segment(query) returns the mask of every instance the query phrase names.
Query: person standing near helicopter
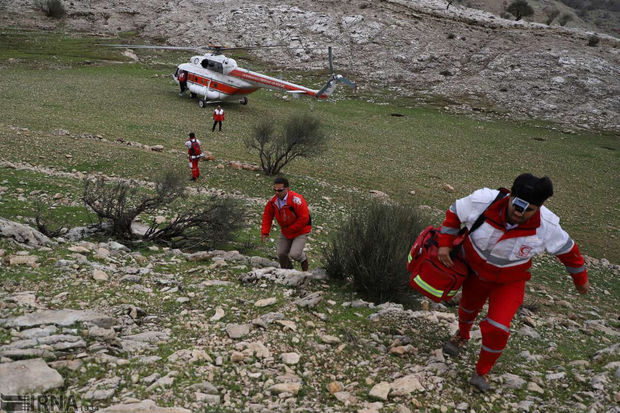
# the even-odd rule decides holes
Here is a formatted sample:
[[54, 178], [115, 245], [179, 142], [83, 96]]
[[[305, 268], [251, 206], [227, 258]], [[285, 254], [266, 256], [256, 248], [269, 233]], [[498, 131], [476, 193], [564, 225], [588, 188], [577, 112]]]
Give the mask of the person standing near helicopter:
[[178, 73], [178, 82], [179, 80], [180, 91], [179, 96], [183, 96], [184, 95], [186, 90], [187, 90], [187, 73], [183, 70]]
[[222, 123], [224, 119], [224, 111], [219, 104], [216, 109], [215, 109], [213, 113], [213, 117], [214, 123], [213, 122], [212, 132], [214, 132], [217, 124], [219, 123], [219, 130], [221, 133], [222, 129]]

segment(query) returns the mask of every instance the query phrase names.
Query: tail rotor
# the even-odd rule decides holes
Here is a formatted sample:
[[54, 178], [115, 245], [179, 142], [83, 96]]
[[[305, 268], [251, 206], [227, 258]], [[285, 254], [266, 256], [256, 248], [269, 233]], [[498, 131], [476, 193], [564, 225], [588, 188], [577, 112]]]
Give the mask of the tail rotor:
[[317, 92], [316, 97], [320, 98], [324, 96], [328, 97], [333, 93], [339, 83], [343, 83], [349, 86], [354, 89], [356, 88], [356, 84], [343, 76], [334, 72], [332, 56], [332, 48], [328, 46], [328, 57], [330, 72], [330, 78], [324, 86]]

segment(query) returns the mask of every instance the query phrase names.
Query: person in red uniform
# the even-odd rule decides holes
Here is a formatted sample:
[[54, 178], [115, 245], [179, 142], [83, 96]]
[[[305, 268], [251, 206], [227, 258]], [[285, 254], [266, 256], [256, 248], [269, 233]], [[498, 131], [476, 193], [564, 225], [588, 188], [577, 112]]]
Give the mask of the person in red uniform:
[[308, 271], [308, 260], [304, 250], [308, 235], [311, 230], [311, 219], [306, 201], [301, 195], [290, 190], [288, 179], [281, 177], [274, 179], [274, 189], [275, 195], [267, 202], [263, 214], [261, 232], [261, 243], [269, 235], [274, 215], [282, 231], [277, 246], [277, 253], [281, 267], [289, 269], [293, 268], [291, 260], [300, 262], [302, 271]]
[[179, 97], [184, 95], [187, 88], [187, 73], [184, 71], [180, 71], [178, 74], [178, 78], [180, 89]]
[[214, 110], [213, 114], [213, 118], [214, 122], [212, 128], [212, 132], [214, 132], [217, 124], [219, 123], [219, 131], [222, 131], [222, 123], [224, 119], [224, 111], [219, 104], [215, 110]]
[[200, 141], [196, 138], [194, 132], [189, 133], [189, 137], [185, 144], [188, 149], [188, 155], [189, 165], [191, 169], [192, 175], [191, 180], [197, 180], [200, 174], [199, 165], [200, 158], [203, 156], [201, 149], [201, 145]]
[[545, 252], [555, 255], [565, 266], [580, 294], [586, 294], [589, 287], [586, 267], [577, 245], [559, 225], [559, 218], [542, 204], [553, 194], [552, 181], [547, 177], [538, 178], [526, 172], [516, 178], [508, 195], [493, 203], [499, 191], [483, 188], [464, 198], [458, 200], [447, 210], [445, 219], [440, 230], [438, 258], [448, 268], [454, 264], [449, 254], [461, 225], [471, 227], [479, 215], [484, 212], [484, 223], [464, 240], [462, 252], [472, 272], [463, 285], [462, 296], [459, 305], [459, 330], [444, 346], [444, 352], [453, 356], [457, 356], [470, 337], [470, 330], [484, 304], [488, 301], [488, 314], [480, 323], [482, 345], [475, 371], [469, 382], [478, 390], [484, 392], [490, 389], [487, 375], [504, 350], [509, 338], [511, 321], [523, 302], [525, 284], [531, 277], [530, 270], [533, 256]]

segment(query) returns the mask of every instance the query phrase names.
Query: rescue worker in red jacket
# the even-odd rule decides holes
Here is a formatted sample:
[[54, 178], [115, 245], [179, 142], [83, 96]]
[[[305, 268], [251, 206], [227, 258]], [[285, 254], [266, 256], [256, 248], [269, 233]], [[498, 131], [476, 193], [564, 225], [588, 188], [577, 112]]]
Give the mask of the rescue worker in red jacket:
[[[484, 304], [488, 301], [488, 314], [480, 323], [482, 345], [475, 371], [470, 382], [476, 389], [484, 392], [490, 389], [487, 375], [504, 350], [509, 338], [511, 321], [524, 300], [525, 282], [531, 278], [530, 270], [533, 256], [545, 252], [555, 255], [565, 266], [579, 294], [585, 294], [589, 287], [586, 267], [577, 245], [559, 225], [559, 218], [542, 204], [553, 194], [552, 181], [547, 177], [539, 178], [527, 173], [517, 177], [512, 186], [510, 194], [494, 203], [484, 213], [484, 223], [465, 240], [462, 252], [472, 272], [463, 285], [462, 296], [459, 305], [459, 330], [444, 346], [444, 352], [455, 357], [470, 337], [470, 330]], [[438, 258], [447, 267], [454, 265], [449, 253], [462, 224], [471, 227], [475, 220], [492, 202], [498, 194], [497, 190], [483, 188], [464, 198], [458, 200], [447, 210], [445, 219], [440, 230]]]
[[188, 156], [189, 166], [191, 170], [192, 174], [191, 180], [197, 180], [200, 174], [199, 165], [200, 158], [203, 157], [200, 144], [201, 145], [200, 141], [196, 138], [193, 132], [189, 134], [189, 139], [184, 143], [188, 149]]
[[224, 119], [224, 111], [219, 104], [216, 109], [215, 109], [213, 113], [213, 117], [214, 123], [213, 122], [212, 132], [214, 132], [217, 124], [219, 123], [219, 131], [222, 131], [222, 123]]
[[292, 260], [300, 262], [302, 271], [308, 271], [308, 260], [304, 250], [308, 235], [311, 230], [311, 219], [306, 201], [301, 195], [290, 190], [288, 179], [281, 177], [274, 179], [274, 190], [275, 194], [266, 204], [263, 215], [261, 233], [261, 243], [269, 235], [274, 215], [282, 231], [277, 246], [277, 253], [281, 268], [293, 269]]
[[187, 90], [187, 72], [183, 71], [179, 71], [181, 72], [178, 72], [178, 80], [180, 88], [180, 91], [179, 96], [183, 96], [184, 95], [186, 90]]

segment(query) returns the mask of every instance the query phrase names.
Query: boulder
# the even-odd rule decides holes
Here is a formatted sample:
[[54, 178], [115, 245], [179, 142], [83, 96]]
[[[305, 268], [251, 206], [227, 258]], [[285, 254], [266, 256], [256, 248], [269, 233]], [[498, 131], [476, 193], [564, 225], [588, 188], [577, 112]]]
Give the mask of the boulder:
[[42, 393], [52, 389], [58, 388], [64, 386], [64, 380], [58, 372], [47, 365], [44, 360], [38, 358], [36, 359], [18, 361], [0, 364], [0, 394], [13, 394]]

